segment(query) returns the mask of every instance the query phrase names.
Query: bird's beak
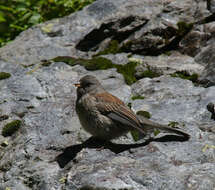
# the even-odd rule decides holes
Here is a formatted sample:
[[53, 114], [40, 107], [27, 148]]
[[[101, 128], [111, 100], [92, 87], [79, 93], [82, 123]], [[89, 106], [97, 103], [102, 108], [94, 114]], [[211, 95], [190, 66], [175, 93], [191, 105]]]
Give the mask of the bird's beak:
[[75, 83], [74, 86], [77, 87], [81, 87], [80, 83]]

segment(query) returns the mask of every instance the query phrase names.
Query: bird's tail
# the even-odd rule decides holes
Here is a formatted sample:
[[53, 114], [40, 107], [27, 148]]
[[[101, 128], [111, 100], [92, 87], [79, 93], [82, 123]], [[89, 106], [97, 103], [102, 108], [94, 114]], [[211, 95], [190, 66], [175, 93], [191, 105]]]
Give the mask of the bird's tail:
[[180, 129], [176, 129], [166, 125], [162, 125], [152, 121], [142, 116], [138, 116], [138, 117], [140, 121], [142, 125], [143, 123], [143, 125], [146, 130], [149, 129], [149, 130], [153, 128], [156, 129], [158, 129], [163, 130], [168, 132], [177, 134], [184, 137], [187, 140], [189, 140], [190, 136], [189, 134], [185, 132]]

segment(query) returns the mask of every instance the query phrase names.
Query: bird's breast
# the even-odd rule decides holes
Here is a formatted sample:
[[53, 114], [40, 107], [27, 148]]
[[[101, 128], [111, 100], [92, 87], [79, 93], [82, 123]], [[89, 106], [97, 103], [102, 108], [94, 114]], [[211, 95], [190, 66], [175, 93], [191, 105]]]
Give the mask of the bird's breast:
[[78, 115], [80, 122], [82, 126], [87, 132], [96, 137], [107, 140], [110, 140], [119, 136], [120, 136], [128, 131], [127, 129], [122, 126], [120, 127], [111, 119], [105, 115], [104, 115], [97, 109], [96, 104], [96, 100], [92, 98], [89, 96], [84, 96], [84, 97], [77, 101], [76, 104], [76, 111]]

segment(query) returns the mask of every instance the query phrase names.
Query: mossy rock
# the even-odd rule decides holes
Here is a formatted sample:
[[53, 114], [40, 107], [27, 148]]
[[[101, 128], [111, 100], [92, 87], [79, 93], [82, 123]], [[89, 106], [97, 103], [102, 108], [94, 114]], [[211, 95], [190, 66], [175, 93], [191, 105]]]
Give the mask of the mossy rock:
[[52, 63], [52, 62], [47, 60], [43, 60], [41, 64], [42, 66], [47, 67], [51, 65]]
[[131, 40], [129, 40], [125, 43], [124, 43], [120, 49], [121, 52], [129, 52], [130, 51], [132, 46], [135, 42]]
[[63, 62], [71, 66], [78, 65], [84, 66], [87, 70], [92, 70], [90, 71], [99, 70], [104, 70], [109, 69], [114, 67], [112, 62], [108, 59], [101, 57], [95, 57], [91, 59], [80, 59], [82, 58], [77, 59], [72, 57], [66, 56], [60, 56], [55, 58], [54, 57], [53, 61], [58, 62]]
[[114, 68], [114, 66], [112, 62], [110, 60], [103, 57], [94, 57], [94, 58], [87, 60], [84, 61], [86, 62], [82, 65], [88, 70], [94, 71], [95, 70], [104, 70], [112, 68]]
[[171, 56], [172, 52], [170, 51], [166, 51], [162, 54], [166, 56]]
[[160, 132], [160, 130], [159, 129], [155, 129], [154, 132], [154, 136], [157, 136]]
[[198, 74], [195, 73], [191, 75], [186, 71], [178, 71], [176, 72], [172, 74], [171, 73], [171, 77], [176, 77], [192, 81], [193, 82], [198, 82], [198, 76], [199, 78]]
[[193, 23], [187, 23], [183, 21], [179, 21], [177, 24], [178, 28], [177, 33], [178, 36], [183, 36], [190, 31], [193, 27]]
[[5, 137], [10, 136], [16, 132], [20, 127], [21, 125], [21, 121], [19, 120], [15, 120], [11, 122], [6, 124], [3, 128], [2, 131], [2, 135]]
[[133, 131], [130, 131], [132, 137], [135, 142], [138, 142], [136, 141], [140, 140], [140, 132], [136, 130], [131, 130]]
[[160, 74], [156, 72], [149, 69], [145, 71], [144, 71], [141, 73], [139, 78], [153, 78], [161, 76], [160, 75]]
[[6, 79], [11, 77], [11, 74], [6, 72], [0, 72], [0, 80]]
[[117, 67], [117, 72], [121, 73], [122, 74], [124, 78], [126, 83], [129, 85], [130, 85], [136, 82], [137, 80], [135, 76], [136, 71], [135, 69], [138, 64], [137, 62], [130, 62], [124, 65], [115, 65], [116, 69]]
[[136, 95], [131, 97], [132, 100], [142, 99], [146, 98], [144, 96]]
[[150, 119], [151, 118], [151, 114], [150, 113], [146, 111], [141, 110], [136, 113], [136, 114], [144, 117]]
[[178, 122], [172, 121], [170, 122], [169, 122], [168, 126], [173, 127], [171, 128], [175, 128], [180, 124]]
[[130, 62], [124, 65], [117, 65], [112, 63], [109, 59], [102, 57], [94, 57], [91, 59], [77, 59], [72, 57], [66, 56], [60, 56], [55, 58], [54, 57], [53, 61], [58, 62], [63, 62], [71, 66], [78, 65], [80, 65], [86, 67], [84, 68], [91, 71], [98, 70], [104, 70], [114, 68], [118, 69], [117, 70], [117, 72], [122, 74], [126, 83], [129, 85], [133, 84], [137, 80], [135, 76], [136, 69], [135, 71], [135, 69], [138, 64], [137, 62]]
[[119, 42], [117, 40], [114, 40], [110, 41], [110, 42], [107, 48], [106, 48], [102, 51], [100, 51], [100, 52], [96, 54], [96, 56], [100, 55], [113, 54], [120, 53], [121, 52], [119, 46]]

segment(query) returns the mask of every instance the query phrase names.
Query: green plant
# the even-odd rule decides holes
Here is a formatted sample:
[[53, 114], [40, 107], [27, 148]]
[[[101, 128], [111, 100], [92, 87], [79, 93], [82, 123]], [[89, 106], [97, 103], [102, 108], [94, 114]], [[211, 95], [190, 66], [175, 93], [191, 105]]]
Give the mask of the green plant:
[[150, 119], [151, 118], [151, 114], [150, 113], [146, 111], [141, 110], [139, 111], [135, 114], [140, 115], [146, 118]]
[[179, 21], [177, 24], [178, 28], [177, 33], [178, 36], [183, 36], [189, 32], [193, 27], [193, 23], [187, 23], [183, 21]]
[[100, 55], [111, 54], [115, 54], [120, 52], [119, 43], [117, 40], [114, 40], [110, 41], [110, 42], [107, 48], [106, 48], [102, 51], [97, 54], [97, 56]]
[[15, 121], [11, 121], [11, 122], [6, 124], [3, 128], [2, 131], [2, 135], [5, 137], [10, 136], [14, 133], [19, 129], [21, 125], [21, 121], [19, 120], [13, 120]]
[[176, 128], [179, 124], [179, 123], [174, 121], [170, 121], [168, 125], [169, 126], [173, 128]]
[[144, 71], [140, 74], [139, 78], [147, 78], [145, 77], [152, 78], [158, 77], [161, 75], [158, 73], [153, 71], [148, 68], [149, 69]]
[[130, 131], [132, 137], [135, 142], [139, 140], [140, 140], [140, 134], [138, 130], [134, 130]]
[[171, 73], [171, 77], [178, 77], [184, 79], [189, 80], [195, 83], [196, 82], [198, 82], [198, 76], [199, 78], [198, 74], [195, 73], [191, 75], [186, 71], [178, 71], [176, 72], [172, 74]]
[[131, 99], [134, 100], [140, 99], [144, 99], [146, 97], [139, 95], [134, 95], [136, 96], [132, 96]]
[[0, 80], [1, 80], [11, 77], [11, 74], [9, 73], [4, 72], [0, 72]]
[[19, 33], [36, 24], [55, 18], [62, 17], [76, 11], [81, 9], [85, 6], [91, 3], [96, 0], [4, 0], [0, 2], [0, 47], [6, 44], [6, 42], [10, 41], [16, 37]]

